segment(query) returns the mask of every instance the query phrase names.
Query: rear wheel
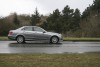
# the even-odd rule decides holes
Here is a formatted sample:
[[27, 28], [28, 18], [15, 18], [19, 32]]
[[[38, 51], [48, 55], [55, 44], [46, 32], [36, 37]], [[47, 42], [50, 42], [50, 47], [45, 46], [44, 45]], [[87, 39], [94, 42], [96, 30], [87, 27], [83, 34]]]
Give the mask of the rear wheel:
[[59, 38], [55, 36], [53, 36], [50, 41], [51, 43], [55, 44], [59, 42]]
[[24, 37], [22, 36], [18, 36], [17, 38], [17, 42], [20, 43], [24, 43], [25, 41]]

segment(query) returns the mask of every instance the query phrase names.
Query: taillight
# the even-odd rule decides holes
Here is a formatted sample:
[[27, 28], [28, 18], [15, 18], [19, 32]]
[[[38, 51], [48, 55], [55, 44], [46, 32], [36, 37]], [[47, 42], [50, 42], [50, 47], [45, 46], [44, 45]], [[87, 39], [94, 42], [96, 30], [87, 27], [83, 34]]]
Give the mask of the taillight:
[[14, 32], [9, 32], [9, 35], [12, 35], [13, 33]]

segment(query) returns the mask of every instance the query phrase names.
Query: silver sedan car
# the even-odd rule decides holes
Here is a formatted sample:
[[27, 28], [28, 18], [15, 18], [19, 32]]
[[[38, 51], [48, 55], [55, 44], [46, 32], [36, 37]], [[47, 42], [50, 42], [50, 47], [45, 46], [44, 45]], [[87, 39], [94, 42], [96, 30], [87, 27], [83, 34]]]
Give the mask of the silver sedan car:
[[25, 43], [25, 41], [38, 41], [36, 40], [44, 41], [48, 41], [50, 43], [54, 43], [55, 44], [60, 42], [63, 41], [62, 35], [58, 33], [48, 32], [41, 28], [36, 26], [24, 26], [15, 30], [10, 30], [8, 36], [9, 39], [13, 40], [17, 40], [18, 43]]

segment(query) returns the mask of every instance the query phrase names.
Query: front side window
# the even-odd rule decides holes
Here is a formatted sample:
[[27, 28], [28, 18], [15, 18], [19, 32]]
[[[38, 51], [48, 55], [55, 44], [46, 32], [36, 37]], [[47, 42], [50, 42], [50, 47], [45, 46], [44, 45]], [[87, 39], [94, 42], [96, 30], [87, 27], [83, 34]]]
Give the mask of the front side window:
[[34, 31], [42, 32], [46, 31], [44, 30], [43, 29], [38, 27], [34, 27]]
[[33, 31], [32, 27], [25, 27], [24, 30], [27, 31]]

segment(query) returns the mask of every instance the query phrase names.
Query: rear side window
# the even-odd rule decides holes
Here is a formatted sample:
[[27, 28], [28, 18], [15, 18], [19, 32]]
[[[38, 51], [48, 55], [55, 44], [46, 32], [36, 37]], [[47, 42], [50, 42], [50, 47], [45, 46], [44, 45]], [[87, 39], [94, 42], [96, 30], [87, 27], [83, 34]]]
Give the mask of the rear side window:
[[31, 27], [25, 27], [24, 30], [27, 31], [33, 31], [33, 28]]

